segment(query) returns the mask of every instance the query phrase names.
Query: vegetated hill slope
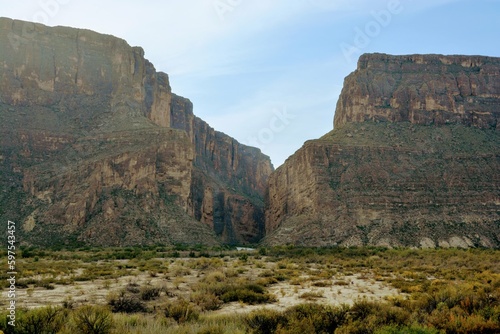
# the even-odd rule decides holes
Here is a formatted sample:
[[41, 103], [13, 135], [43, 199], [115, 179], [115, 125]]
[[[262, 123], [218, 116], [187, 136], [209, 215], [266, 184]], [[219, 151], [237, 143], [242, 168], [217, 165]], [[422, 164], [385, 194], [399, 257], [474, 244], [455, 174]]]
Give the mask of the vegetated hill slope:
[[335, 129], [320, 139], [308, 142], [292, 156], [270, 177], [266, 213], [267, 244], [332, 245], [383, 245], [387, 246], [446, 247], [500, 247], [500, 133], [497, 125], [500, 108], [500, 59], [487, 57], [449, 56], [430, 55], [396, 56], [374, 54], [361, 57], [356, 71], [346, 78], [335, 115]]
[[52, 27], [4, 18], [0, 18], [0, 57], [0, 166], [1, 174], [0, 187], [1, 219], [17, 221], [18, 239], [21, 243], [43, 245], [79, 243], [104, 246], [124, 245], [189, 243], [193, 244], [246, 243], [258, 241], [264, 234], [263, 196], [267, 179], [273, 169], [269, 159], [257, 149], [240, 144], [232, 138], [213, 129], [193, 114], [193, 106], [189, 100], [172, 93], [167, 74], [156, 71], [140, 47], [131, 47], [122, 39], [85, 30], [62, 27]]

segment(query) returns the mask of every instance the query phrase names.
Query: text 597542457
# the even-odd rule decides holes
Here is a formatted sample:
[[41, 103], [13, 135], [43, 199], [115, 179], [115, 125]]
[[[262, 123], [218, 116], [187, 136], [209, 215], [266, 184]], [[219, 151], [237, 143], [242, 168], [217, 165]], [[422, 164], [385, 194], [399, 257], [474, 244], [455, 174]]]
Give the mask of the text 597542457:
[[16, 274], [17, 276], [16, 267], [16, 226], [15, 222], [8, 221], [7, 230], [7, 263], [8, 269], [7, 274], [8, 278], [7, 280], [9, 283], [8, 298], [9, 302], [7, 307], [8, 313], [8, 325], [15, 326], [16, 314]]

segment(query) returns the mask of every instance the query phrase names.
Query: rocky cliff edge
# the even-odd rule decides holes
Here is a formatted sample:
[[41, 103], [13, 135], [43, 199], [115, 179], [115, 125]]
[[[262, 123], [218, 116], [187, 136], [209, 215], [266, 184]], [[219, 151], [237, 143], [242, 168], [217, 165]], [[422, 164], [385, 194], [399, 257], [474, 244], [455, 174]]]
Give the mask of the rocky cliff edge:
[[22, 243], [44, 245], [77, 243], [103, 245], [118, 245], [194, 243], [203, 244], [256, 242], [264, 233], [263, 195], [267, 178], [273, 169], [269, 159], [258, 150], [240, 144], [230, 137], [216, 131], [194, 115], [190, 101], [172, 93], [167, 74], [156, 71], [153, 65], [146, 59], [142, 48], [129, 46], [124, 40], [87, 30], [62, 27], [52, 27], [0, 17], [0, 125], [2, 133], [0, 158], [2, 218], [19, 222]]

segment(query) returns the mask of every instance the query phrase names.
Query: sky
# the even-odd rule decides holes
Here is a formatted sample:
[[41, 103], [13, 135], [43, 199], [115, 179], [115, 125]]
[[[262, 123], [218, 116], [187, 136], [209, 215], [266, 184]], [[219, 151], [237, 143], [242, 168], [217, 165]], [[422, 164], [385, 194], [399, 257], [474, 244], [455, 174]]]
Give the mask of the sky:
[[61, 25], [88, 29], [124, 38], [130, 45], [144, 47], [146, 57], [154, 64], [157, 71], [167, 72], [174, 93], [188, 98], [193, 102], [195, 114], [209, 123], [212, 127], [233, 137], [243, 144], [259, 147], [263, 153], [270, 156], [275, 167], [279, 166], [308, 140], [318, 138], [332, 130], [335, 108], [345, 77], [356, 68], [357, 59], [361, 54], [376, 52], [394, 54], [454, 54], [500, 56], [500, 0], [148, 0], [144, 1], [128, 0], [0, 0], [0, 16], [38, 22], [51, 26]]

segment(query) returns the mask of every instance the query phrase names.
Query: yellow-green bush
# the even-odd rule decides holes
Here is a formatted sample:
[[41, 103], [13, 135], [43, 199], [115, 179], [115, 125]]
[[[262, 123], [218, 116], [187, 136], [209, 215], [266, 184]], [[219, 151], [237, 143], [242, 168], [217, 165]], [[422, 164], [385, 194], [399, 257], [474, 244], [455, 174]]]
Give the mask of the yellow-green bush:
[[102, 306], [95, 306], [85, 305], [76, 310], [72, 314], [73, 327], [72, 329], [73, 333], [82, 334], [108, 334], [112, 331], [114, 324], [111, 311], [107, 308]]
[[199, 317], [199, 311], [194, 305], [183, 299], [179, 299], [171, 302], [165, 305], [165, 317], [174, 319], [178, 323], [183, 323], [197, 320]]

